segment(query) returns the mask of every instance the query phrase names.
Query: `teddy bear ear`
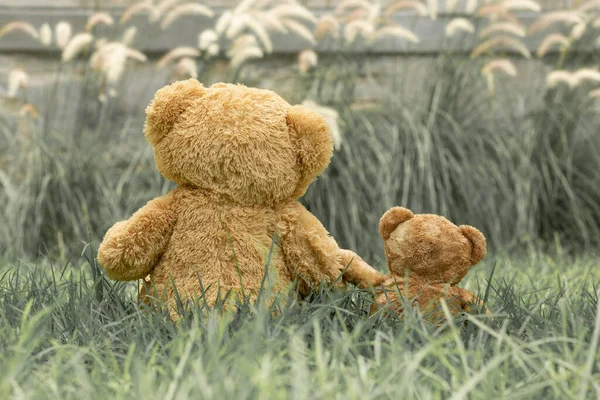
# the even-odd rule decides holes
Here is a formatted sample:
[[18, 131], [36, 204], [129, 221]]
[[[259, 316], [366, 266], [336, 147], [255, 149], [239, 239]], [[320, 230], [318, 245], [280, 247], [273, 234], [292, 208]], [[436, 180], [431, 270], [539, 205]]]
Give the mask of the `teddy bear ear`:
[[225, 88], [231, 86], [233, 86], [233, 84], [231, 84], [223, 82], [216, 82], [209, 87], [212, 88]]
[[302, 195], [312, 180], [322, 173], [329, 163], [333, 153], [333, 142], [327, 125], [323, 117], [317, 113], [304, 107], [299, 105], [294, 105], [287, 111], [286, 120], [289, 129], [292, 142], [296, 148], [297, 162], [301, 168], [302, 174], [298, 187], [301, 193], [295, 193], [296, 197]]
[[164, 87], [158, 90], [149, 106], [146, 109], [146, 120], [144, 130], [145, 135], [148, 141], [153, 145], [157, 145], [170, 131], [180, 115], [191, 106], [194, 101], [206, 93], [206, 90], [200, 82], [195, 79], [182, 80]]
[[462, 225], [458, 228], [464, 236], [468, 239], [471, 245], [471, 261], [472, 265], [476, 264], [483, 259], [487, 252], [486, 239], [484, 235], [477, 229], [471, 226], [467, 225]]
[[391, 234], [398, 226], [400, 224], [409, 220], [414, 216], [413, 212], [406, 208], [402, 207], [391, 207], [381, 218], [379, 224], [379, 230], [381, 237], [385, 240], [389, 239]]

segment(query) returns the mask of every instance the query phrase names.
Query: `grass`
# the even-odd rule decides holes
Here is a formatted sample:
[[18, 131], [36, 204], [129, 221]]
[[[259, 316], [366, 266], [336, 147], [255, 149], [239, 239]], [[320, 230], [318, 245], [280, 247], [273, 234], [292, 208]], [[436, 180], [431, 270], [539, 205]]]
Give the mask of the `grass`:
[[0, 397], [47, 399], [54, 398], [261, 398], [392, 398], [402, 394], [402, 398], [543, 398], [578, 399], [600, 397], [600, 309], [597, 271], [600, 266], [596, 257], [569, 259], [566, 255], [544, 256], [540, 252], [520, 261], [503, 256], [491, 257], [462, 284], [483, 295], [487, 291], [489, 307], [493, 310], [493, 318], [477, 315], [442, 320], [436, 326], [410, 309], [403, 320], [380, 313], [368, 317], [369, 294], [360, 290], [334, 291], [320, 289], [305, 303], [281, 298], [272, 305], [242, 306], [237, 314], [209, 311], [197, 305], [195, 312], [184, 312], [178, 325], [169, 320], [165, 312], [145, 313], [135, 305], [135, 285], [109, 282], [94, 273], [93, 248], [88, 246], [83, 257], [63, 266], [15, 264], [3, 272], [0, 279]]

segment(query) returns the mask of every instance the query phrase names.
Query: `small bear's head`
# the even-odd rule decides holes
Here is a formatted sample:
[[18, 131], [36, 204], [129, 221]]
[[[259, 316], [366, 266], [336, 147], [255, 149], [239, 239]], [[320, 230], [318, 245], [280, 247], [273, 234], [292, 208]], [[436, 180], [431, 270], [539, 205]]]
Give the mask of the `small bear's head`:
[[403, 278], [408, 271], [409, 278], [416, 278], [426, 282], [442, 282], [454, 285], [460, 282], [472, 266], [482, 260], [486, 253], [486, 240], [483, 234], [474, 227], [466, 225], [457, 226], [452, 223], [442, 216], [430, 214], [414, 214], [408, 209], [401, 207], [393, 207], [382, 216], [379, 226], [380, 233], [384, 241], [387, 260], [390, 273]]
[[332, 140], [325, 121], [321, 116], [300, 106], [292, 106], [274, 92], [232, 84], [218, 83], [206, 88], [194, 78], [171, 84], [159, 90], [146, 110], [145, 136], [153, 147], [156, 164], [163, 176], [179, 184], [207, 190], [217, 193], [234, 202], [249, 205], [271, 205], [302, 196], [310, 184], [328, 165], [333, 151]]

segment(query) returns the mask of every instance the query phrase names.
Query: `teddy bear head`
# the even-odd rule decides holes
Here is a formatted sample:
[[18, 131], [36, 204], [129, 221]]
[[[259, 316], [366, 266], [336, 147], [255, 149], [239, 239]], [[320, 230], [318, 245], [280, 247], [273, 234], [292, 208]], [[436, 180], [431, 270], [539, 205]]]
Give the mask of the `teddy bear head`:
[[300, 106], [292, 106], [274, 92], [232, 84], [218, 83], [206, 88], [194, 78], [173, 83], [159, 90], [146, 110], [145, 136], [153, 147], [156, 165], [163, 176], [179, 184], [213, 192], [233, 202], [249, 205], [271, 205], [302, 196], [310, 184], [327, 166], [332, 155], [333, 145], [325, 120], [319, 115]]
[[486, 240], [483, 234], [474, 227], [466, 225], [457, 226], [442, 216], [430, 214], [414, 214], [408, 209], [401, 207], [393, 207], [382, 216], [379, 226], [380, 233], [384, 241], [389, 273], [402, 278], [408, 273], [410, 279], [417, 279], [423, 282], [432, 283], [446, 283], [452, 285], [458, 284], [469, 270], [473, 266], [483, 259], [486, 253]]

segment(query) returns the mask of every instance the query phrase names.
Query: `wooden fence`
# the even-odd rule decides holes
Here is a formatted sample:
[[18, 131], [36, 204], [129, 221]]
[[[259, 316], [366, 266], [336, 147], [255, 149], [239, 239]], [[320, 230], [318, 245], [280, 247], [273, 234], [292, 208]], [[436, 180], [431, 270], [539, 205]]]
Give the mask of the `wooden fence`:
[[[457, 17], [464, 16], [465, 0], [458, 1], [458, 6], [452, 14], [446, 11], [445, 0], [439, 0], [439, 11], [436, 19], [417, 17], [412, 13], [396, 14], [396, 21], [412, 31], [420, 38], [420, 43], [414, 44], [398, 38], [382, 39], [368, 48], [369, 53], [411, 53], [424, 54], [444, 51], [461, 52], [469, 52], [478, 42], [478, 31], [486, 25], [484, 20], [475, 20], [476, 34], [459, 34], [450, 38], [445, 36], [445, 27], [450, 20]], [[134, 1], [128, 0], [114, 1], [88, 0], [0, 0], [0, 27], [11, 21], [20, 20], [28, 22], [39, 28], [43, 23], [48, 23], [52, 26], [61, 21], [67, 21], [72, 25], [75, 32], [83, 30], [88, 17], [94, 12], [100, 10], [110, 12], [117, 21], [125, 7]], [[136, 25], [141, 33], [135, 43], [135, 47], [147, 53], [160, 53], [177, 46], [196, 46], [199, 32], [214, 26], [215, 20], [196, 16], [185, 16], [175, 24], [162, 32], [156, 24], [149, 24], [146, 16], [135, 16], [127, 25]], [[10, 34], [0, 39], [0, 52], [26, 52], [57, 51], [55, 47], [46, 48], [38, 42], [24, 35]], [[274, 53], [294, 53], [313, 46], [305, 40], [295, 36], [279, 34], [273, 36]], [[338, 1], [318, 0], [306, 0], [301, 2], [318, 16], [331, 11]], [[240, 0], [207, 0], [202, 3], [212, 8], [216, 14], [216, 18], [226, 10], [235, 6]], [[568, 0], [542, 0], [541, 5], [544, 10], [562, 9], [570, 7]], [[528, 26], [540, 14], [524, 12], [517, 15], [524, 25]], [[532, 50], [536, 49], [543, 37], [538, 36], [524, 38], [525, 45]], [[337, 44], [318, 44], [317, 49], [321, 51], [343, 50]], [[356, 48], [344, 48], [345, 51], [364, 51]]]

